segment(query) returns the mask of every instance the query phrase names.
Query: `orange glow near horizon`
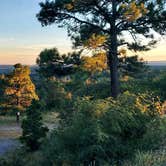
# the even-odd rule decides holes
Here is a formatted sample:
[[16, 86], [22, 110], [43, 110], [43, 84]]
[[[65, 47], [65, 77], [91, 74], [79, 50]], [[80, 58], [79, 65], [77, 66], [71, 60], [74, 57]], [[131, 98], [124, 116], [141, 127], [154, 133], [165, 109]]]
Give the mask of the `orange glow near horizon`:
[[[46, 47], [42, 46], [31, 46], [24, 48], [12, 48], [4, 50], [0, 50], [0, 65], [4, 64], [11, 65], [18, 63], [20, 63], [28, 65], [32, 65], [36, 64], [36, 59], [40, 52], [46, 48], [52, 48], [55, 46], [51, 45], [46, 45]], [[66, 46], [66, 49], [62, 47], [61, 47], [58, 49], [61, 54], [66, 53], [70, 51], [71, 51], [70, 47]]]
[[[36, 59], [39, 53], [45, 48], [53, 48], [55, 46], [51, 45], [43, 45], [38, 45], [34, 46], [29, 46], [22, 48], [10, 48], [0, 49], [0, 64], [7, 64], [12, 65], [18, 63], [26, 64], [28, 65], [32, 65], [36, 64]], [[146, 61], [166, 61], [166, 42], [162, 42], [159, 46], [147, 52], [143, 52], [137, 54], [144, 59]], [[65, 45], [63, 46], [61, 45], [58, 49], [60, 53], [66, 53], [71, 51], [71, 46], [63, 44]], [[133, 55], [136, 53], [131, 53], [130, 51], [129, 55]]]
[[[37, 57], [42, 50], [46, 48], [50, 48], [57, 47], [61, 54], [66, 53], [72, 51], [72, 44], [70, 39], [65, 28], [58, 28], [56, 24], [50, 26], [42, 27], [39, 21], [37, 20], [36, 15], [39, 11], [40, 7], [38, 3], [43, 0], [2, 0], [0, 7], [0, 18], [1, 22], [0, 31], [0, 64], [12, 64], [19, 63], [31, 65], [35, 64]], [[155, 48], [150, 51], [146, 52], [139, 53], [137, 54], [146, 61], [166, 61], [166, 36], [161, 36], [154, 32], [154, 37], [159, 40], [160, 40], [160, 44]], [[127, 40], [133, 40], [129, 33], [124, 32], [124, 38]], [[135, 53], [128, 51], [128, 55], [135, 55]], [[143, 44], [146, 39], [142, 36], [141, 36]]]

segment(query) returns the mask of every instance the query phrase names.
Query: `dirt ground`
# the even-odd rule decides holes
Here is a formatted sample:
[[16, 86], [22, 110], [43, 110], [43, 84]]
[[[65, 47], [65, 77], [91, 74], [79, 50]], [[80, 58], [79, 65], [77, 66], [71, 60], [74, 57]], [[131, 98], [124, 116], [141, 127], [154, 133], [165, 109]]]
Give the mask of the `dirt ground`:
[[22, 131], [20, 125], [21, 124], [11, 123], [9, 124], [1, 124], [0, 127], [0, 156], [1, 156], [7, 152], [8, 152], [20, 146], [20, 143], [18, 138], [21, 136]]

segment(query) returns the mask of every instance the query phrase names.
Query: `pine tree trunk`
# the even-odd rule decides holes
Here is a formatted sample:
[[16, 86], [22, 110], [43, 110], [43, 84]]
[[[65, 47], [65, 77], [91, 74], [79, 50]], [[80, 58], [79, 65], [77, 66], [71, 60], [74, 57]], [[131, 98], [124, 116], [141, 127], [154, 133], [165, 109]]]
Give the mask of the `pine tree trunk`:
[[[118, 60], [117, 51], [117, 47], [113, 46], [115, 47], [114, 49], [112, 45], [111, 47], [108, 55], [109, 59], [109, 66], [110, 72], [111, 88], [111, 95], [114, 99], [115, 98], [118, 96], [119, 92], [119, 83], [118, 68]], [[111, 45], [115, 44], [116, 45], [113, 41], [113, 43]]]
[[116, 0], [114, 0], [112, 1], [113, 15], [113, 19], [111, 23], [110, 41], [109, 53], [108, 55], [110, 71], [111, 85], [111, 96], [115, 98], [118, 96], [119, 92], [119, 84], [118, 67], [118, 49], [117, 36], [116, 19], [116, 14], [117, 16], [116, 9]]

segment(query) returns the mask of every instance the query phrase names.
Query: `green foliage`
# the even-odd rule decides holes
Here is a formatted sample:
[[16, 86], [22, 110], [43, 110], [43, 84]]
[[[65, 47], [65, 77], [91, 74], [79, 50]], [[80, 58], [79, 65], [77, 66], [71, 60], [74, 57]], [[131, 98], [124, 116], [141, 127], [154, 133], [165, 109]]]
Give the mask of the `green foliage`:
[[39, 66], [39, 71], [43, 76], [48, 77], [55, 76], [54, 70], [53, 67], [54, 67], [52, 63], [58, 62], [56, 63], [58, 63], [57, 66], [59, 66], [58, 60], [59, 62], [61, 59], [60, 55], [57, 49], [55, 48], [52, 49], [46, 49], [42, 51], [39, 55], [39, 56], [36, 61]]
[[135, 79], [131, 77], [125, 76], [121, 79], [121, 91], [122, 93], [128, 91], [131, 93], [137, 94], [146, 93], [153, 93], [155, 97], [156, 96], [160, 94], [156, 93], [156, 90], [154, 90], [158, 87], [155, 87], [155, 89], [152, 88], [153, 84], [153, 82], [151, 78], [139, 79]]
[[[134, 41], [131, 43], [126, 40], [129, 48], [136, 50], [145, 49], [145, 45], [142, 45], [139, 39], [139, 33], [150, 39], [149, 45], [156, 44], [153, 40], [154, 36], [150, 33], [149, 23], [153, 30], [161, 34], [165, 34], [165, 13], [164, 2], [155, 0], [155, 1], [150, 0], [148, 1], [127, 1], [123, 2], [122, 0], [115, 3], [114, 1], [103, 1], [105, 0], [97, 1], [92, 1], [87, 0], [83, 1], [79, 0], [75, 1], [69, 0], [59, 0], [55, 1], [48, 1], [40, 3], [41, 10], [37, 15], [38, 20], [45, 26], [55, 23], [63, 27], [68, 27], [68, 32], [72, 39], [75, 39], [79, 40], [79, 46], [84, 45], [84, 41], [90, 38], [94, 34], [107, 36], [108, 40], [105, 44], [109, 45], [109, 38], [111, 41], [111, 34], [114, 33], [118, 35], [125, 31], [129, 31]], [[119, 42], [118, 40], [119, 45], [124, 45], [124, 38], [120, 38]], [[118, 26], [110, 26], [110, 25], [118, 24]], [[139, 26], [140, 24], [145, 26]], [[155, 14], [155, 19], [153, 18]], [[134, 42], [136, 40], [139, 42]]]
[[13, 153], [6, 154], [6, 156], [0, 158], [0, 166], [23, 166], [25, 163], [24, 158], [24, 154], [23, 156], [24, 152], [23, 152], [18, 149], [16, 150], [18, 151], [14, 151]]
[[3, 115], [1, 114], [6, 114], [6, 112], [7, 112], [5, 108], [6, 106], [6, 100], [5, 95], [4, 95], [7, 82], [5, 75], [0, 75], [0, 88], [1, 86], [0, 91], [0, 114]]
[[[45, 26], [55, 23], [61, 27], [67, 28], [68, 34], [74, 42], [74, 45], [79, 48], [82, 46], [83, 48], [96, 49], [104, 50], [107, 54], [107, 59], [109, 67], [111, 74], [111, 95], [116, 98], [118, 96], [119, 92], [118, 65], [118, 47], [124, 47], [130, 50], [137, 51], [146, 51], [152, 48], [156, 44], [158, 39], [155, 37], [154, 32], [160, 35], [166, 35], [166, 26], [165, 22], [166, 18], [166, 14], [165, 1], [157, 0], [134, 0], [130, 1], [118, 0], [119, 1], [113, 0], [83, 0], [52, 0], [48, 1], [42, 2], [40, 4], [41, 9], [37, 15], [38, 19], [44, 27]], [[128, 35], [130, 35], [131, 39], [132, 40], [128, 40]], [[131, 70], [136, 70], [133, 66]], [[127, 68], [132, 66], [127, 65]]]
[[55, 81], [42, 81], [41, 86], [41, 88], [39, 92], [40, 97], [41, 101], [41, 102], [45, 108], [51, 109], [53, 108], [57, 109], [61, 108], [63, 104], [63, 100], [61, 99], [63, 99], [65, 95], [65, 91], [63, 87], [59, 82]]
[[[83, 70], [71, 75], [71, 80], [68, 82], [63, 82], [52, 80], [40, 80], [37, 85], [39, 93], [40, 101], [43, 110], [57, 111], [53, 113], [47, 112], [47, 116], [45, 122], [56, 125], [56, 129], [50, 132], [46, 138], [45, 137], [41, 116], [40, 107], [32, 105], [27, 111], [27, 117], [23, 123], [23, 141], [32, 151], [41, 147], [38, 151], [32, 154], [26, 152], [18, 157], [16, 154], [7, 159], [0, 160], [0, 164], [4, 162], [7, 166], [20, 165], [30, 166], [46, 165], [50, 166], [55, 165], [63, 165], [74, 166], [91, 164], [95, 161], [96, 165], [100, 165], [107, 166], [107, 165], [142, 166], [146, 165], [153, 166], [163, 166], [165, 161], [165, 153], [162, 149], [166, 144], [165, 138], [166, 136], [166, 122], [165, 118], [162, 114], [160, 101], [157, 95], [162, 96], [162, 89], [157, 87], [160, 81], [164, 83], [165, 76], [164, 73], [154, 73], [145, 78], [141, 77], [136, 79], [131, 77], [123, 77], [121, 81], [122, 89], [122, 94], [115, 100], [111, 98], [107, 98], [109, 95], [109, 79], [108, 81], [109, 72], [102, 72], [91, 75]], [[58, 119], [53, 118], [50, 122], [50, 116], [54, 116]], [[71, 95], [68, 95], [70, 91]]]
[[41, 113], [41, 109], [40, 105], [38, 101], [33, 100], [31, 105], [26, 112], [26, 119], [23, 120], [22, 125], [23, 133], [21, 138], [22, 142], [26, 144], [26, 145], [31, 151], [35, 151], [35, 150], [39, 149], [39, 148], [42, 143], [43, 139], [46, 135], [46, 133], [48, 130], [48, 128], [43, 126]]
[[65, 64], [73, 64], [78, 66], [82, 64], [81, 58], [81, 54], [82, 50], [78, 52], [73, 52], [66, 54], [62, 55], [63, 61], [64, 59]]
[[48, 80], [41, 80], [40, 85], [38, 89], [39, 97], [40, 97], [40, 101], [42, 105], [46, 112], [47, 110], [52, 111], [60, 112], [64, 110], [68, 107], [71, 101], [72, 97], [73, 96], [67, 96], [71, 93], [65, 90], [64, 86], [60, 81]]
[[84, 97], [87, 96], [93, 99], [102, 99], [106, 98], [110, 96], [110, 92], [109, 85], [110, 87], [109, 76], [109, 72], [105, 71], [100, 73], [96, 73], [92, 75], [90, 73], [83, 70], [76, 73], [71, 76], [71, 81], [65, 84], [65, 88], [66, 90], [71, 92], [74, 98], [80, 97]]
[[38, 57], [36, 62], [39, 66], [39, 73], [43, 76], [47, 78], [55, 77], [60, 76], [67, 75], [75, 71], [74, 66], [75, 65], [80, 65], [81, 62], [80, 57], [80, 53], [82, 52], [75, 52], [69, 53], [66, 55], [60, 55], [60, 54], [56, 48], [52, 48], [54, 49], [46, 49], [41, 52]]
[[143, 76], [140, 77], [142, 78], [135, 78], [127, 76], [123, 76], [121, 79], [121, 92], [129, 91], [130, 92], [136, 94], [148, 92], [149, 93], [153, 93], [153, 96], [159, 96], [163, 102], [166, 98], [165, 91], [166, 83], [165, 85], [166, 80], [165, 71], [160, 71], [150, 70], [152, 71], [147, 74], [147, 73]]
[[43, 156], [45, 156], [43, 160], [45, 165], [61, 165], [65, 164], [70, 165], [89, 164], [94, 161], [99, 165], [113, 164], [115, 162], [122, 162], [126, 158], [130, 158], [141, 146], [142, 148], [145, 140], [144, 136], [149, 129], [148, 127], [153, 121], [157, 121], [160, 110], [156, 105], [157, 101], [156, 102], [152, 102], [150, 97], [146, 95], [142, 96], [138, 96], [129, 94], [124, 94], [116, 100], [110, 98], [103, 100], [92, 100], [86, 99], [78, 100], [75, 104], [74, 111], [67, 124], [66, 125], [66, 120], [61, 122], [59, 128], [55, 129], [50, 136], [46, 142], [43, 148]]
[[42, 157], [40, 152], [33, 152], [33, 153], [31, 152], [27, 153], [27, 151], [25, 149], [21, 148], [19, 149], [17, 149], [11, 152], [4, 155], [5, 156], [0, 157], [0, 166], [41, 166], [40, 160], [41, 158]]
[[5, 88], [6, 80], [5, 79], [5, 75], [0, 75], [0, 87], [1, 85], [0, 92], [0, 102], [4, 101], [3, 100], [3, 97]]
[[124, 166], [162, 166], [166, 165], [166, 154], [165, 150], [161, 150], [163, 151], [151, 152], [138, 152], [135, 157], [134, 161], [133, 161], [129, 163], [124, 164]]
[[166, 139], [165, 141], [166, 133], [166, 118], [164, 117], [162, 118], [156, 122], [152, 122], [152, 124], [148, 125], [148, 130], [144, 136], [144, 143], [143, 148], [146, 149], [150, 149], [152, 150], [165, 148], [166, 144]]
[[138, 78], [140, 78], [141, 74], [143, 76], [146, 74], [144, 73], [148, 71], [148, 67], [144, 61], [142, 60], [144, 59], [138, 59], [140, 58], [136, 55], [137, 56], [126, 57], [126, 56], [119, 58], [119, 60], [120, 70], [123, 75], [127, 75], [131, 77]]
[[165, 101], [166, 97], [166, 72], [165, 71], [163, 72], [157, 76], [158, 77], [153, 78], [153, 89], [157, 89], [155, 90], [158, 91], [158, 94], [159, 92], [161, 96]]

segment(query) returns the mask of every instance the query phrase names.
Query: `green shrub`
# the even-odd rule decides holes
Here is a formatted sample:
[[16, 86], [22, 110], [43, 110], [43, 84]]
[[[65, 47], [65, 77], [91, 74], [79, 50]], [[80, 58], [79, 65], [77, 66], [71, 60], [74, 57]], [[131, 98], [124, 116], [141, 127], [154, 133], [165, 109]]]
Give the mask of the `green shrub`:
[[153, 124], [154, 121], [158, 121], [160, 110], [158, 106], [159, 103], [153, 99], [148, 95], [142, 95], [138, 96], [127, 93], [122, 95], [116, 100], [110, 98], [103, 100], [90, 100], [86, 98], [77, 101], [75, 104], [74, 110], [70, 120], [67, 124], [65, 122], [60, 124], [59, 128], [55, 129], [47, 140], [43, 148], [43, 163], [46, 165], [62, 165], [64, 164], [73, 166], [82, 164], [87, 165], [95, 161], [97, 165], [103, 165], [117, 163], [121, 163], [124, 159], [132, 157], [136, 151], [143, 147], [145, 141], [144, 136], [149, 128], [150, 124]]
[[25, 149], [21, 148], [19, 149], [17, 149], [6, 154], [2, 157], [0, 157], [0, 166], [41, 166], [41, 161], [40, 163], [42, 156], [41, 154], [40, 151], [38, 152], [27, 152]]
[[162, 72], [164, 73], [159, 73], [161, 74], [157, 75], [158, 76], [153, 79], [153, 87], [157, 92], [158, 90], [158, 92], [161, 96], [163, 99], [164, 101], [166, 98], [166, 72]]
[[129, 163], [124, 164], [124, 166], [165, 166], [166, 164], [166, 151], [164, 150], [165, 151], [155, 152], [138, 152], [135, 157], [134, 159], [135, 160]]
[[41, 111], [40, 105], [38, 101], [33, 100], [31, 105], [26, 112], [27, 118], [23, 120], [22, 124], [23, 132], [21, 139], [22, 142], [25, 143], [28, 148], [32, 151], [33, 151], [37, 150], [42, 143], [43, 139], [46, 135], [46, 133], [48, 130], [48, 128], [43, 126], [42, 120]]
[[66, 91], [64, 87], [64, 84], [59, 81], [51, 80], [46, 80], [48, 81], [43, 80], [41, 83], [41, 85], [39, 87], [39, 92], [40, 102], [42, 106], [44, 111], [54, 112], [61, 112], [67, 108], [72, 104], [72, 93]]
[[43, 80], [41, 83], [41, 87], [39, 87], [39, 91], [40, 99], [42, 101], [40, 101], [46, 109], [50, 110], [51, 109], [60, 109], [64, 103], [62, 102], [65, 101], [61, 99], [63, 99], [65, 95], [65, 91], [63, 87], [59, 82], [55, 81], [50, 81], [52, 80], [47, 81]]
[[21, 149], [15, 149], [17, 150], [10, 152], [12, 153], [9, 153], [4, 156], [0, 158], [0, 166], [24, 166], [25, 164], [25, 159], [24, 161], [25, 153], [26, 152], [19, 150]]
[[148, 129], [144, 136], [143, 140], [144, 144], [143, 145], [143, 149], [150, 149], [154, 150], [159, 149], [166, 146], [166, 118], [164, 117], [158, 120], [159, 121], [154, 121], [150, 124], [147, 125]]
[[109, 73], [106, 71], [104, 71], [100, 73], [96, 73], [92, 75], [88, 74], [90, 73], [83, 72], [77, 73], [72, 76], [71, 82], [70, 82], [66, 84], [66, 88], [67, 90], [72, 92], [73, 95], [76, 99], [79, 95], [79, 97], [91, 96], [91, 98], [96, 99], [102, 99], [106, 98], [110, 96], [110, 86]]

